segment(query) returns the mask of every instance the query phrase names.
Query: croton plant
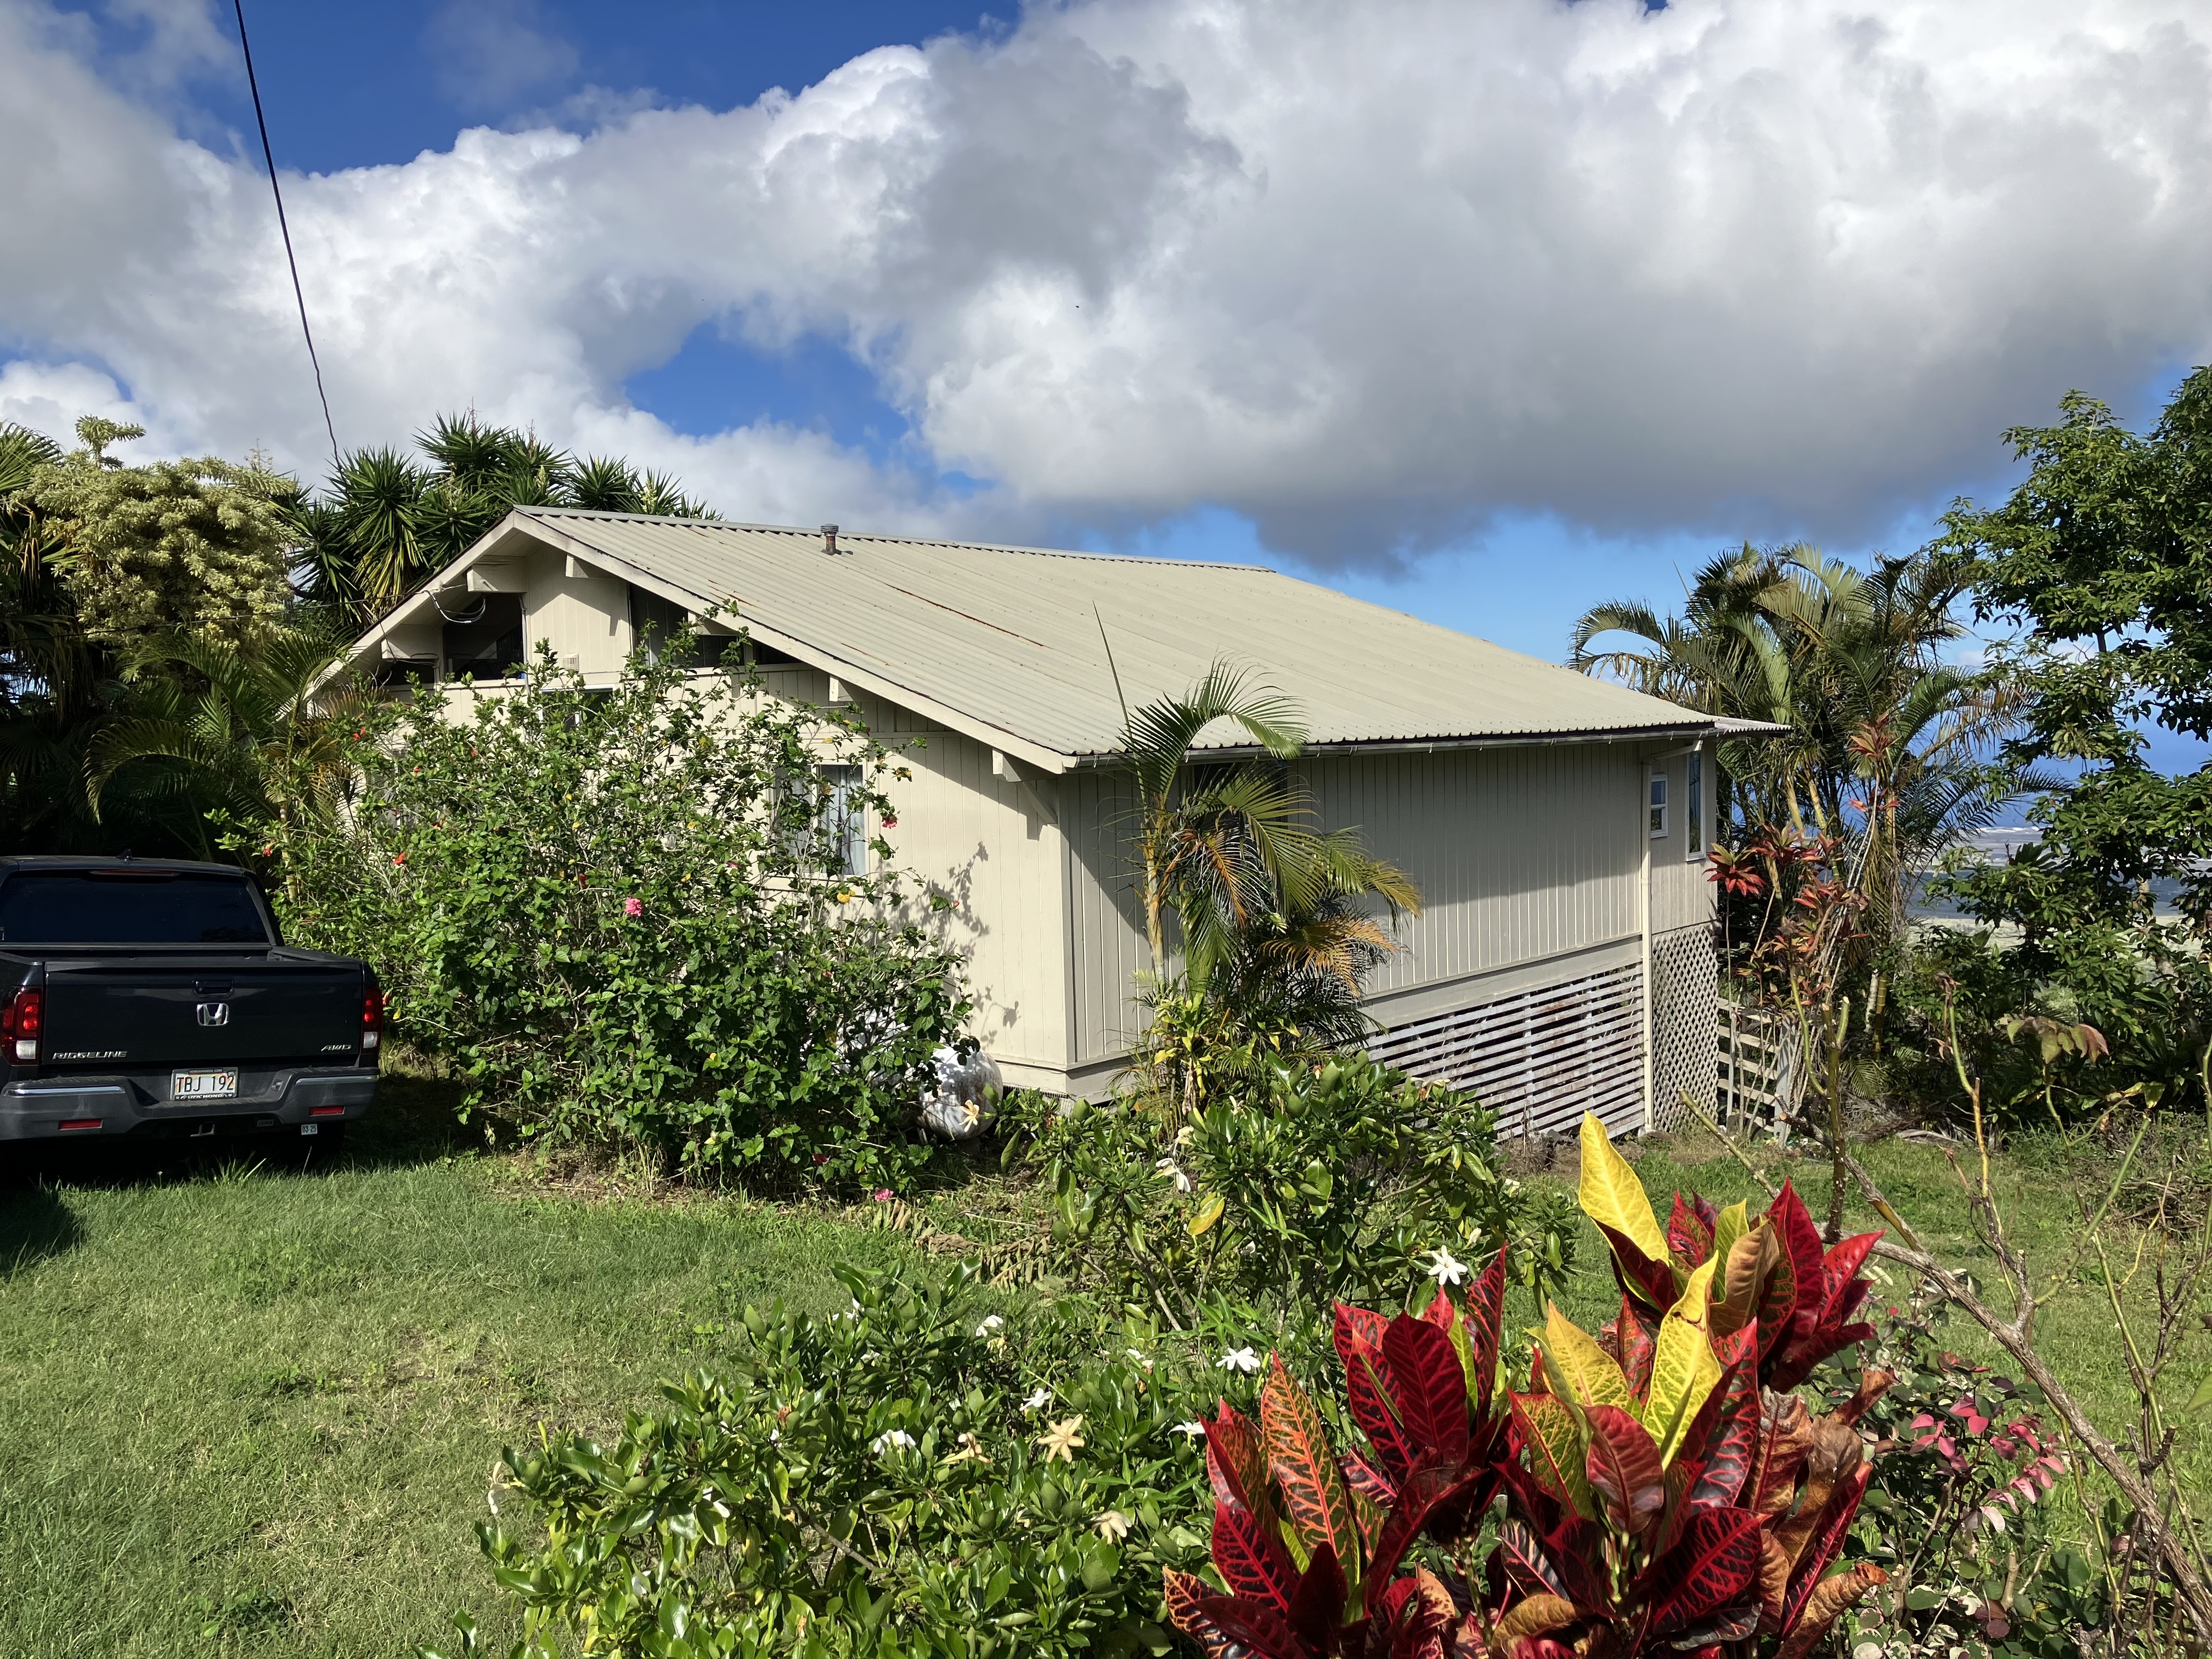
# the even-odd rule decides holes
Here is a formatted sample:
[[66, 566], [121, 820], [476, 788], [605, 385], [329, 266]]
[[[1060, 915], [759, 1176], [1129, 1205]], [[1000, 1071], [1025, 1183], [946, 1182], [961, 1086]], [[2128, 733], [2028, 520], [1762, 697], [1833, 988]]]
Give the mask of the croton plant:
[[1211, 1555], [1220, 1585], [1170, 1570], [1164, 1589], [1172, 1621], [1212, 1659], [1631, 1659], [1631, 1656], [1800, 1659], [1884, 1573], [1871, 1565], [1834, 1566], [1869, 1476], [1858, 1419], [1893, 1379], [1869, 1370], [1850, 1401], [1817, 1417], [1792, 1390], [1821, 1360], [1872, 1334], [1849, 1320], [1869, 1288], [1857, 1271], [1878, 1234], [1824, 1247], [1802, 1205], [1788, 1186], [1763, 1216], [1677, 1199], [1666, 1230], [1595, 1118], [1583, 1120], [1581, 1203], [1611, 1244], [1622, 1300], [1620, 1315], [1592, 1337], [1553, 1308], [1534, 1338], [1525, 1392], [1504, 1370], [1504, 1252], [1457, 1297], [1442, 1291], [1421, 1314], [1390, 1316], [1339, 1305], [1334, 1334], [1362, 1445], [1340, 1455], [1313, 1398], [1272, 1360], [1255, 1425], [1224, 1403], [1207, 1426], [1206, 1458], [1215, 1502]]

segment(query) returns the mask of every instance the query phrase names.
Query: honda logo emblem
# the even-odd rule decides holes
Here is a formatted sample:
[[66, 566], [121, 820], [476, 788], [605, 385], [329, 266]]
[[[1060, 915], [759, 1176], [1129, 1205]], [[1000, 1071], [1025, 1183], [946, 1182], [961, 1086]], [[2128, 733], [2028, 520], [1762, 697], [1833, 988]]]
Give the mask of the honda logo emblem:
[[213, 1001], [198, 1003], [196, 1009], [198, 1024], [204, 1027], [217, 1027], [228, 1025], [231, 1007], [227, 1002]]

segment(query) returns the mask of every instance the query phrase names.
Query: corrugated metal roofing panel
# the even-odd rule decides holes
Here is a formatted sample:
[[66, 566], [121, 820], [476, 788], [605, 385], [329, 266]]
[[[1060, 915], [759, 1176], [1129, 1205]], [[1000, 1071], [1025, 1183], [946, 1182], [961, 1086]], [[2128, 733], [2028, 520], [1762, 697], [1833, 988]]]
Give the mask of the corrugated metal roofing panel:
[[[531, 507], [516, 514], [767, 629], [799, 640], [878, 679], [1072, 758], [1114, 751], [1123, 720], [1100, 628], [1132, 706], [1188, 688], [1217, 657], [1229, 657], [1303, 706], [1314, 745], [1676, 731], [1711, 725], [1696, 713], [1264, 568], [839, 533], [837, 556], [825, 553], [821, 532]], [[1234, 747], [1241, 735], [1224, 726], [1208, 730], [1200, 747]]]

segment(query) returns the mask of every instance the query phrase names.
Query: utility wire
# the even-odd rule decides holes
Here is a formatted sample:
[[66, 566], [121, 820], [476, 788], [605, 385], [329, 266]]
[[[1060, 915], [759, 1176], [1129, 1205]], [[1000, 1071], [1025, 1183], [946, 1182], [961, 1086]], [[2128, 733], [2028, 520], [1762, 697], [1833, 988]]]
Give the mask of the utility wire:
[[320, 368], [313, 342], [267, 128], [247, 39], [242, 0], [234, 0], [242, 51], [251, 92], [302, 329], [330, 441], [334, 466], [343, 465]]

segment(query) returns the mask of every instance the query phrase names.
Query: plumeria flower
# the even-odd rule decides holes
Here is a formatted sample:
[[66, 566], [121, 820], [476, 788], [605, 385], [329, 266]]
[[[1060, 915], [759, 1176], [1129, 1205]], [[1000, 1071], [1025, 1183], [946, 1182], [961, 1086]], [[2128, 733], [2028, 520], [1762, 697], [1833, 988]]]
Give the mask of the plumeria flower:
[[1026, 1413], [1032, 1413], [1048, 1405], [1051, 1397], [1048, 1389], [1040, 1384], [1022, 1404], [1022, 1409]]
[[1249, 1375], [1256, 1374], [1261, 1368], [1261, 1362], [1255, 1351], [1249, 1346], [1233, 1349], [1226, 1352], [1218, 1363], [1218, 1368]]
[[1079, 1433], [1085, 1419], [1080, 1414], [1053, 1423], [1045, 1434], [1036, 1437], [1036, 1443], [1043, 1449], [1045, 1461], [1048, 1462], [1056, 1457], [1072, 1464], [1075, 1450], [1087, 1443]]
[[984, 1338], [1002, 1328], [1005, 1322], [1001, 1316], [992, 1314], [985, 1317], [976, 1328], [975, 1335], [979, 1338]]
[[1466, 1280], [1469, 1273], [1468, 1267], [1454, 1257], [1443, 1247], [1439, 1246], [1433, 1252], [1428, 1274], [1442, 1286], [1457, 1286]]
[[906, 1449], [914, 1447], [916, 1443], [915, 1438], [904, 1430], [893, 1429], [878, 1435], [872, 1443], [871, 1450], [879, 1455], [890, 1448]]
[[1096, 1517], [1096, 1527], [1100, 1536], [1110, 1543], [1117, 1543], [1127, 1535], [1131, 1526], [1130, 1518], [1117, 1510], [1109, 1509]]
[[1206, 1431], [1205, 1424], [1201, 1420], [1189, 1419], [1175, 1425], [1171, 1431], [1194, 1440], [1205, 1437]]

